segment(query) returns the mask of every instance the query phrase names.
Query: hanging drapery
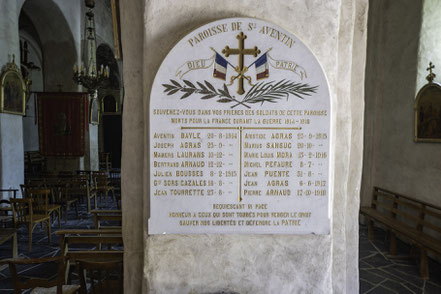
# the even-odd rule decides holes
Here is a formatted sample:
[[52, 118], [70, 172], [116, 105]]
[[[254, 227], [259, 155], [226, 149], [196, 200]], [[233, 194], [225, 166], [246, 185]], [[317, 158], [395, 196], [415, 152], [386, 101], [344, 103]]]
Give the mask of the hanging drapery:
[[88, 124], [87, 120], [88, 106], [87, 93], [71, 93], [55, 92], [51, 93], [45, 92], [37, 93], [38, 101], [39, 140], [40, 154], [47, 156], [83, 156], [85, 152], [85, 128]]

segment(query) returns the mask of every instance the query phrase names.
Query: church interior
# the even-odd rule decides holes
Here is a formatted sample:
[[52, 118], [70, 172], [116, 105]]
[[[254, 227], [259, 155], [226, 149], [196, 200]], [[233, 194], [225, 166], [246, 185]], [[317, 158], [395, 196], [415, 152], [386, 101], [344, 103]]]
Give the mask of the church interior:
[[[225, 0], [225, 7], [217, 7], [214, 1], [70, 0], [1, 0], [0, 5], [0, 88], [0, 293], [22, 293], [16, 289], [51, 288], [54, 294], [62, 285], [63, 293], [90, 293], [95, 282], [109, 293], [441, 293], [441, 83], [441, 37], [440, 20], [441, 2], [437, 0], [355, 0], [303, 1], [261, 0], [251, 9], [252, 1], [243, 1], [236, 10], [236, 1]], [[304, 235], [290, 236], [216, 235], [149, 235], [147, 227], [150, 206], [149, 129], [149, 97], [155, 75], [162, 61], [177, 42], [193, 30], [209, 22], [235, 16], [268, 20], [299, 36], [322, 64], [330, 85], [332, 106], [331, 171], [331, 233], [326, 236]], [[293, 266], [274, 265], [262, 256], [292, 245], [291, 251], [282, 249], [281, 260]], [[323, 263], [313, 265], [298, 257], [304, 249], [306, 258], [322, 249]], [[107, 276], [94, 281], [96, 270], [107, 271]], [[254, 268], [260, 278], [246, 278]]]

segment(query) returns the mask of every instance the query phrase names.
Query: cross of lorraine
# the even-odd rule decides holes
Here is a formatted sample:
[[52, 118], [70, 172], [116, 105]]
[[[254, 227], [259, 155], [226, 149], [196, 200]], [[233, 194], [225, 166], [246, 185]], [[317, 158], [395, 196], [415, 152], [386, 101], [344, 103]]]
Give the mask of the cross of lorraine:
[[221, 51], [227, 58], [230, 55], [238, 55], [238, 65], [233, 69], [239, 74], [231, 78], [231, 82], [237, 79], [238, 85], [237, 93], [241, 95], [245, 93], [244, 88], [244, 79], [250, 81], [250, 77], [244, 76], [248, 69], [244, 64], [244, 55], [252, 55], [256, 58], [261, 51], [255, 45], [253, 49], [245, 49], [245, 39], [248, 37], [241, 31], [236, 37], [238, 40], [238, 48], [231, 49], [228, 45]]

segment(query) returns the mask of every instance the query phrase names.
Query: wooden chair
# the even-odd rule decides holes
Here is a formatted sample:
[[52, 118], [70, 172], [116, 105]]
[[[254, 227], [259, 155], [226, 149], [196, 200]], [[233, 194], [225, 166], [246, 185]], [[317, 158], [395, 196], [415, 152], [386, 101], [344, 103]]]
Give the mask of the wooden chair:
[[89, 183], [89, 179], [88, 176], [80, 175], [78, 175], [78, 176], [71, 179], [69, 183], [68, 190], [68, 195], [72, 200], [75, 196], [78, 200], [86, 197], [87, 209], [89, 213], [91, 209], [91, 199], [94, 199], [94, 206], [96, 210], [97, 206], [96, 190], [91, 188]]
[[[102, 262], [80, 261], [82, 260], [78, 261], [79, 274], [81, 285], [81, 294], [93, 293], [91, 294], [123, 293], [123, 264], [122, 260]], [[90, 283], [90, 292], [87, 291], [87, 282], [86, 284], [87, 277], [89, 277]]]
[[56, 202], [61, 205], [64, 210], [65, 223], [67, 223], [68, 216], [68, 212], [71, 207], [75, 207], [76, 216], [78, 219], [79, 215], [79, 199], [73, 195], [71, 193], [71, 185], [70, 179], [68, 183], [67, 181], [64, 185], [60, 185], [59, 187], [53, 187], [52, 189], [55, 196], [56, 194]]
[[[23, 290], [33, 289], [32, 293], [43, 293], [69, 294], [78, 293], [80, 286], [78, 285], [64, 285], [64, 274], [66, 263], [66, 258], [62, 255], [57, 257], [52, 257], [28, 259], [8, 259], [0, 261], [0, 264], [9, 264], [15, 294], [22, 293]], [[22, 265], [34, 265], [46, 263], [54, 263], [52, 262], [58, 263], [58, 272], [56, 278], [52, 280], [37, 278], [32, 278], [26, 277], [25, 281], [19, 277], [16, 265], [24, 266]]]
[[22, 225], [26, 225], [28, 227], [29, 239], [29, 251], [32, 251], [32, 235], [33, 231], [38, 224], [43, 223], [47, 224], [47, 231], [48, 235], [49, 243], [51, 242], [51, 232], [50, 219], [49, 215], [45, 214], [33, 214], [33, 203], [31, 198], [27, 198], [25, 199], [10, 199], [11, 204], [13, 213], [13, 217], [15, 226], [17, 228]]
[[[0, 210], [0, 223], [2, 224], [2, 228], [0, 228], [0, 245], [10, 240], [12, 241], [11, 247], [12, 251], [12, 257], [15, 258], [18, 256], [17, 229], [10, 227], [6, 227], [6, 224], [13, 224], [13, 219], [12, 215], [9, 215], [10, 210], [12, 213], [12, 207], [11, 209], [10, 201], [2, 199], [0, 202], [1, 207]], [[15, 188], [14, 195], [14, 199], [18, 190], [17, 190]]]
[[49, 196], [51, 193], [51, 189], [29, 189], [26, 193], [26, 197], [33, 199], [33, 208], [35, 213], [42, 214], [46, 214], [55, 219], [55, 213], [57, 214], [58, 220], [58, 226], [61, 230], [61, 204], [53, 204], [49, 203]]
[[37, 175], [46, 171], [46, 158], [40, 155], [39, 151], [29, 151], [25, 153], [25, 166], [26, 174], [29, 175]]
[[112, 168], [111, 154], [109, 153], [100, 152], [99, 155], [99, 169], [102, 170], [106, 171], [110, 171]]
[[116, 201], [114, 188], [111, 184], [107, 177], [107, 173], [105, 172], [94, 172], [93, 177], [94, 184], [94, 188], [96, 192], [97, 195], [100, 195], [100, 199], [101, 199], [101, 195], [104, 195], [105, 201], [106, 205], [107, 203], [107, 197], [110, 191], [112, 195], [112, 198]]
[[[12, 209], [10, 203], [10, 201], [3, 199], [1, 200], [0, 201], [0, 223], [2, 227], [7, 227], [8, 222], [13, 224]], [[11, 214], [8, 213], [11, 212]]]
[[120, 209], [122, 200], [121, 199], [121, 171], [116, 169], [109, 172], [110, 178], [110, 183], [114, 188], [116, 193], [115, 194], [116, 199], [117, 203], [117, 208]]
[[18, 252], [17, 235], [17, 230], [14, 228], [0, 228], [0, 245], [6, 242], [10, 239], [12, 240], [12, 246], [11, 244], [12, 253], [12, 257], [15, 258], [18, 256]]
[[59, 171], [58, 173], [58, 177], [61, 178], [70, 178], [74, 176], [74, 171]]
[[93, 171], [89, 170], [77, 170], [76, 173], [78, 176], [87, 176], [90, 182], [92, 182], [92, 175]]
[[3, 194], [0, 201], [0, 222], [4, 228], [4, 224], [10, 221], [12, 221], [12, 209], [10, 205], [9, 198], [11, 198], [11, 195], [15, 200], [18, 190], [19, 189], [0, 189], [0, 195]]
[[[12, 197], [12, 198], [16, 198], [16, 195], [18, 191], [18, 189], [0, 189], [0, 193], [12, 193]], [[11, 198], [11, 197], [7, 197], [8, 199]]]

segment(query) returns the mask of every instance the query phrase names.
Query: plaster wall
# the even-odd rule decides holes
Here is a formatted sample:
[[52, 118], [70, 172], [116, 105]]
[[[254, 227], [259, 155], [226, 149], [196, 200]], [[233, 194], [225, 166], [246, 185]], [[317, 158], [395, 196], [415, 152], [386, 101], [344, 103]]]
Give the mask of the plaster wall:
[[[38, 151], [39, 149], [38, 129], [36, 107], [36, 95], [32, 94], [26, 104], [26, 116], [23, 117], [23, 133], [24, 151]], [[28, 61], [33, 63], [36, 66], [40, 68], [40, 70], [34, 70], [30, 71], [30, 79], [32, 80], [31, 91], [34, 92], [41, 92], [44, 90], [43, 85], [44, 84], [42, 68], [43, 63], [41, 50], [39, 47], [38, 43], [31, 35], [24, 31], [20, 31], [20, 39], [28, 41], [28, 51], [29, 49]]]
[[99, 170], [99, 164], [98, 143], [98, 125], [95, 125], [89, 124], [88, 141], [87, 139], [88, 149], [88, 156], [87, 154], [88, 161], [85, 167], [88, 170], [92, 170], [96, 171]]
[[373, 186], [378, 186], [434, 204], [441, 205], [439, 194], [441, 183], [439, 179], [441, 172], [441, 149], [438, 143], [414, 143], [414, 100], [418, 91], [426, 83], [427, 69], [430, 60], [437, 65], [441, 65], [441, 58], [439, 54], [441, 36], [440, 22], [438, 13], [441, 9], [441, 3], [432, 0], [420, 1], [408, 0], [398, 1], [372, 1], [369, 23], [369, 41], [366, 76], [366, 121], [365, 136], [366, 148], [364, 156], [365, 167], [363, 179], [363, 190], [362, 205], [370, 205]]
[[4, 189], [12, 188], [19, 189], [19, 185], [24, 182], [24, 161], [23, 138], [22, 116], [18, 115], [4, 114], [0, 114], [0, 132], [2, 135], [0, 147], [1, 157], [1, 181], [0, 186]]
[[[441, 55], [439, 54], [441, 47], [441, 20], [439, 17], [439, 13], [441, 10], [441, 2], [434, 0], [424, 0], [422, 7], [422, 19], [420, 36], [419, 40], [418, 57], [418, 64], [416, 80], [417, 87], [415, 93], [416, 95], [420, 88], [424, 86], [427, 82], [425, 78], [428, 74], [427, 68], [430, 62], [431, 62], [435, 65], [434, 72], [438, 74], [434, 81], [440, 83], [441, 81]], [[436, 147], [439, 144], [430, 144]]]
[[114, 51], [113, 27], [113, 23], [111, 5], [111, 0], [96, 0], [95, 3], [95, 20], [97, 39], [97, 47], [102, 43], [107, 44]]
[[[0, 172], [0, 187], [5, 189], [10, 188], [14, 188], [19, 189], [19, 185], [23, 183], [24, 175], [24, 162], [23, 137], [22, 116], [0, 113]], [[16, 17], [17, 5], [16, 1], [12, 0], [0, 1], [0, 64], [3, 66], [8, 62], [12, 61], [12, 54], [16, 56], [15, 63], [20, 65], [19, 54], [19, 45], [18, 22], [18, 18]]]
[[[123, 200], [123, 231], [125, 247], [125, 289], [130, 293], [210, 293], [223, 291], [245, 293], [358, 293], [358, 286], [358, 258], [358, 194], [361, 176], [364, 62], [365, 58], [367, 2], [362, 0], [302, 1], [223, 1], [221, 6], [215, 1], [190, 0], [184, 1], [146, 1], [142, 4], [134, 0], [121, 2], [123, 52], [125, 57], [124, 80], [126, 92], [123, 121], [122, 189], [125, 196]], [[148, 103], [152, 82], [161, 62], [175, 43], [192, 30], [210, 21], [234, 16], [257, 17], [274, 23], [292, 32], [308, 46], [322, 65], [329, 81], [332, 99], [331, 134], [331, 187], [332, 231], [330, 235], [283, 236], [277, 235], [256, 236], [232, 235], [182, 235], [148, 236], [147, 225], [149, 210], [149, 200]], [[353, 47], [355, 41], [360, 43]]]

